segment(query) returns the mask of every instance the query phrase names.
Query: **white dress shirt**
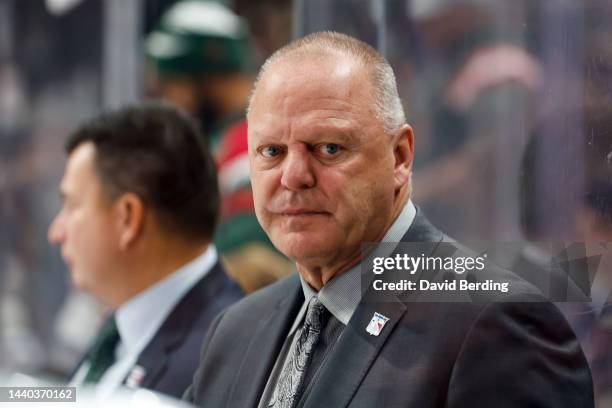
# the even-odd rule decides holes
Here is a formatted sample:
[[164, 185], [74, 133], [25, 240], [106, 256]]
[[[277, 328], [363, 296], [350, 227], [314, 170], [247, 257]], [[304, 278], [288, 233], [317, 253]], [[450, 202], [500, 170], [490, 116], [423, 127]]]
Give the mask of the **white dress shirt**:
[[[190, 289], [211, 270], [218, 258], [216, 248], [210, 244], [206, 251], [190, 262], [154, 285], [132, 298], [117, 309], [115, 315], [120, 340], [115, 350], [115, 362], [104, 374], [96, 386], [96, 395], [101, 398], [107, 397], [120, 387], [123, 381], [133, 368], [139, 356], [155, 335], [165, 320], [177, 304]], [[85, 360], [69, 384], [75, 386], [81, 385], [89, 369], [89, 362]]]

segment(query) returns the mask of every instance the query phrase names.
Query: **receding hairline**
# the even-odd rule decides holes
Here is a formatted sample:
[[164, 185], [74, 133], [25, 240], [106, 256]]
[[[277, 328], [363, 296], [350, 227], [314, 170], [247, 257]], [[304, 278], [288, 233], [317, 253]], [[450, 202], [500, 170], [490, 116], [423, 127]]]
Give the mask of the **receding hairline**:
[[343, 59], [349, 62], [363, 74], [373, 90], [373, 94], [377, 115], [387, 130], [392, 131], [392, 128], [397, 128], [406, 122], [405, 114], [400, 102], [394, 73], [387, 60], [376, 50], [365, 42], [341, 33], [326, 31], [311, 34], [292, 42], [278, 50], [267, 59], [260, 69], [247, 104], [247, 115], [250, 111], [254, 96], [257, 92], [261, 81], [268, 72], [283, 64], [295, 64], [305, 60], [312, 61], [318, 59], [325, 60], [336, 59]]
[[311, 34], [292, 42], [276, 51], [263, 66], [268, 65], [292, 56], [302, 57], [309, 56], [318, 56], [327, 57], [340, 54], [352, 59], [355, 58], [364, 65], [368, 66], [372, 63], [386, 63], [385, 60], [373, 47], [362, 41], [344, 34], [330, 31], [324, 31]]
[[281, 65], [299, 63], [305, 60], [316, 60], [345, 59], [356, 67], [361, 68], [368, 79], [372, 82], [371, 71], [376, 64], [387, 64], [383, 57], [373, 48], [366, 43], [344, 34], [328, 31], [324, 31], [311, 34], [290, 43], [279, 49], [267, 59], [261, 68], [255, 82], [249, 103], [249, 108], [252, 99], [258, 88], [259, 83], [266, 73]]

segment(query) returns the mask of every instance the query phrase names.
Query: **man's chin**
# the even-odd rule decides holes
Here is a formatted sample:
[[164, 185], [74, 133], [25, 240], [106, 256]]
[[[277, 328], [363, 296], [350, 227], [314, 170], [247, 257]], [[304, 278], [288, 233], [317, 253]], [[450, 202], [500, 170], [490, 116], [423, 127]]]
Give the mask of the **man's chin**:
[[329, 252], [329, 246], [321, 245], [313, 245], [313, 242], [308, 242], [301, 245], [298, 243], [293, 243], [289, 246], [287, 243], [278, 249], [290, 259], [300, 264], [309, 264], [326, 258]]
[[277, 228], [281, 234], [289, 234], [293, 233], [300, 234], [307, 234], [320, 233], [322, 229], [328, 228], [331, 220], [330, 214], [326, 213], [307, 213], [305, 214], [283, 215], [277, 215], [273, 221], [273, 228]]
[[70, 272], [71, 281], [73, 286], [78, 289], [81, 290], [87, 290], [86, 283], [84, 279], [83, 280], [83, 275], [73, 269]]
[[287, 257], [297, 262], [301, 259], [308, 259], [317, 258], [329, 253], [331, 248], [337, 241], [335, 234], [327, 232], [327, 233], [322, 232], [320, 227], [318, 228], [309, 228], [308, 230], [292, 231], [282, 228], [270, 234], [271, 239], [276, 248]]

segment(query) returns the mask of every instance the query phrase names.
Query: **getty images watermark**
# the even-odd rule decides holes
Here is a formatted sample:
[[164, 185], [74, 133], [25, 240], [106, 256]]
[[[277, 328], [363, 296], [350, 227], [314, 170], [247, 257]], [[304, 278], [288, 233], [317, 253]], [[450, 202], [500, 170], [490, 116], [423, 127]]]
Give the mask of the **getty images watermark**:
[[612, 247], [582, 243], [518, 243], [470, 244], [470, 249], [453, 242], [433, 242], [401, 243], [364, 244], [361, 271], [362, 293], [366, 301], [439, 302], [506, 301], [539, 301], [546, 300], [561, 302], [589, 301], [590, 288], [597, 283], [597, 276], [612, 266]]

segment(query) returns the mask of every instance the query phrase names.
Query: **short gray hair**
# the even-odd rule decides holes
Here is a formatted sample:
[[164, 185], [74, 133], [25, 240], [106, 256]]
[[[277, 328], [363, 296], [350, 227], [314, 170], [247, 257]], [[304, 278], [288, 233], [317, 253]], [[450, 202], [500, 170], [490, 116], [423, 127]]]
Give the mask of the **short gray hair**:
[[257, 77], [248, 105], [247, 111], [250, 110], [251, 101], [260, 80], [270, 67], [277, 62], [289, 56], [303, 56], [315, 54], [330, 54], [334, 52], [338, 52], [354, 59], [361, 64], [368, 70], [371, 83], [374, 89], [374, 97], [375, 113], [387, 133], [392, 134], [398, 131], [400, 127], [406, 123], [406, 118], [398, 92], [394, 73], [390, 65], [380, 53], [366, 43], [344, 34], [328, 31], [312, 33], [292, 42], [278, 50], [268, 58], [262, 66]]

